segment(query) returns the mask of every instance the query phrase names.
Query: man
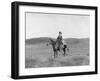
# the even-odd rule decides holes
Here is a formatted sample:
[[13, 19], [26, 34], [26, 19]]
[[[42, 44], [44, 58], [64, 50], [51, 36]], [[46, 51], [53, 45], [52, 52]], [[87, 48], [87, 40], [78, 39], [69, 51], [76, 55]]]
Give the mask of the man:
[[63, 42], [62, 32], [59, 32], [59, 34], [56, 41], [57, 43], [57, 48], [60, 52], [60, 49], [63, 44], [62, 40]]

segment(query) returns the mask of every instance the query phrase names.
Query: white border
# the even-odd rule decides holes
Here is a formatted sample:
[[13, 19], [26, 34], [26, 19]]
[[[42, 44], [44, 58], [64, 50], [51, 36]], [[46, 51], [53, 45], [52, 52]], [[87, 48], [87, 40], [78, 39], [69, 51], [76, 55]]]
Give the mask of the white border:
[[[78, 9], [64, 8], [60, 8], [44, 7], [28, 6], [20, 6], [19, 9], [19, 74], [20, 76], [27, 75], [32, 75], [47, 74], [62, 73], [68, 73], [79, 72], [94, 71], [95, 71], [95, 43], [94, 45], [95, 39], [95, 34], [94, 36], [95, 30], [95, 12], [94, 10]], [[38, 12], [53, 13], [57, 13], [61, 12], [59, 13], [72, 14], [82, 14], [86, 15], [84, 14], [88, 15], [86, 14], [90, 15], [90, 65], [88, 66], [82, 66], [66, 67], [56, 67], [52, 68], [54, 67], [48, 68], [39, 68], [25, 69], [25, 12]]]

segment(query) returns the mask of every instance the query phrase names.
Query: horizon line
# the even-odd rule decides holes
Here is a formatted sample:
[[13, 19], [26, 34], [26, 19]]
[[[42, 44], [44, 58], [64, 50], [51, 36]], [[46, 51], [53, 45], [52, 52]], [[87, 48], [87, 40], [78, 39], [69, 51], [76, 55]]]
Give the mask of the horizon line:
[[[54, 37], [36, 37], [34, 38], [30, 38], [26, 39], [25, 37], [25, 40], [33, 39], [40, 38], [47, 38], [58, 39]], [[68, 37], [66, 38], [62, 38], [65, 39], [73, 38], [76, 39], [86, 39], [91, 37], [81, 37], [83, 38], [79, 37], [76, 38], [72, 37]]]

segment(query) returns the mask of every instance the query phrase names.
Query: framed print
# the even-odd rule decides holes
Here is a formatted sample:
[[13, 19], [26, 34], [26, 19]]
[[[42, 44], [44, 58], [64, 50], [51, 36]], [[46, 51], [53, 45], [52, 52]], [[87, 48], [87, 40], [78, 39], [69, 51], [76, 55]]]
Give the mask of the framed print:
[[36, 78], [49, 77], [65, 76], [80, 75], [93, 74], [97, 74], [97, 7], [95, 6], [89, 6], [73, 5], [55, 4], [41, 3], [21, 2], [12, 2], [12, 44], [11, 65], [11, 77], [14, 79]]

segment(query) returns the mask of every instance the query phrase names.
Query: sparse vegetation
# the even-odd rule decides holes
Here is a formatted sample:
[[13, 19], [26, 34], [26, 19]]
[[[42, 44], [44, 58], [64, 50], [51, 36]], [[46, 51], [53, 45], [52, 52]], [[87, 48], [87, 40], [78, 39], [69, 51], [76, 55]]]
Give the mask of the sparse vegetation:
[[43, 40], [43, 37], [41, 42], [40, 41], [39, 43], [39, 38], [37, 42], [35, 39], [36, 45], [35, 43], [30, 41], [31, 43], [32, 44], [28, 43], [26, 44], [26, 48], [25, 63], [25, 67], [28, 68], [33, 68], [48, 67], [54, 67], [69, 66], [76, 66], [89, 65], [89, 39], [75, 39], [77, 40], [70, 39], [70, 41], [66, 39], [66, 42], [68, 42], [69, 52], [68, 51], [65, 57], [64, 57], [62, 53], [59, 53], [58, 57], [56, 58], [54, 58], [52, 48], [51, 46], [47, 46], [46, 43], [47, 45], [47, 40], [44, 42], [42, 42], [43, 41], [46, 39]]

